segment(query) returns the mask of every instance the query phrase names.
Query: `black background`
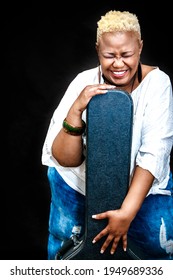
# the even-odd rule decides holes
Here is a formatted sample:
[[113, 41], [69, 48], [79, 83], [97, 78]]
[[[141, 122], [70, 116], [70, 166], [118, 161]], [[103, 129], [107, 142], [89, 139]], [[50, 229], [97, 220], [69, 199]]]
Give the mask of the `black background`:
[[140, 21], [144, 43], [142, 62], [158, 66], [169, 74], [172, 81], [173, 77], [172, 55], [173, 51], [171, 46], [172, 36], [172, 21], [171, 2], [166, 0], [162, 3], [149, 1], [130, 1], [87, 0], [89, 1], [50, 2], [25, 1], [19, 3], [15, 1], [6, 3], [1, 10], [3, 18], [4, 38], [1, 42], [5, 50], [0, 52], [5, 61], [3, 84], [1, 109], [4, 113], [0, 123], [5, 122], [5, 138], [1, 128], [3, 142], [2, 146], [3, 154], [1, 163], [3, 166], [2, 179], [1, 205], [3, 205], [1, 213], [1, 259], [47, 259], [47, 243], [48, 221], [50, 198], [50, 192], [46, 174], [46, 167], [41, 164], [41, 156], [42, 148], [51, 116], [55, 108], [58, 104], [67, 86], [77, 73], [88, 68], [96, 66], [98, 62], [95, 48], [96, 24], [100, 17], [109, 10], [120, 9], [136, 13]]

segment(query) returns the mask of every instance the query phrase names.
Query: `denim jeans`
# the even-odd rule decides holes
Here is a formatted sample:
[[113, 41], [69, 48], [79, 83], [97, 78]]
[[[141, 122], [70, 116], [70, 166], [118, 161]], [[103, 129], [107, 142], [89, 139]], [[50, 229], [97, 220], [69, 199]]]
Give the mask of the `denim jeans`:
[[49, 166], [47, 173], [50, 185], [51, 191], [51, 200], [49, 220], [49, 226], [48, 249], [48, 259], [52, 260], [56, 258], [55, 257], [57, 252], [62, 246], [71, 236], [73, 233], [77, 233], [79, 238], [84, 235], [85, 227], [84, 229], [85, 223], [85, 196], [72, 189], [63, 179], [56, 170], [55, 168]]
[[172, 196], [164, 195], [149, 195], [144, 201], [141, 208], [132, 222], [130, 228], [128, 232], [128, 237], [131, 239], [141, 252], [145, 254], [147, 259], [161, 259], [166, 260], [173, 259], [173, 182], [172, 175], [170, 172], [170, 178], [166, 189], [171, 191]]
[[[150, 195], [145, 199], [141, 208], [135, 218], [132, 222], [128, 234], [128, 236], [134, 243], [139, 252], [143, 252], [144, 259], [173, 259], [173, 183], [172, 174], [170, 174], [170, 179], [168, 183], [167, 189], [171, 190], [172, 194], [171, 196], [165, 195]], [[49, 222], [48, 254], [48, 259], [52, 260], [56, 258], [56, 253], [71, 236], [74, 230], [78, 232], [78, 237], [83, 237], [85, 230], [85, 197], [68, 186], [68, 185], [53, 167], [48, 167], [48, 178], [50, 183], [51, 193], [51, 200]]]

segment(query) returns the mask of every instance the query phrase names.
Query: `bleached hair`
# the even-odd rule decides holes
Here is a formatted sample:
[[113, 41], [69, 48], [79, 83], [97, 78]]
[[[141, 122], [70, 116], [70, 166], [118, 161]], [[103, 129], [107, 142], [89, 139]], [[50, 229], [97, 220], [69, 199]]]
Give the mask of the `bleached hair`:
[[131, 13], [127, 11], [112, 11], [112, 10], [108, 12], [103, 16], [101, 16], [101, 18], [97, 23], [98, 28], [97, 29], [97, 44], [99, 40], [99, 39], [103, 33], [110, 32], [114, 32], [129, 31], [136, 32], [137, 35], [139, 40], [141, 40], [141, 34], [140, 25], [138, 19], [136, 15]]

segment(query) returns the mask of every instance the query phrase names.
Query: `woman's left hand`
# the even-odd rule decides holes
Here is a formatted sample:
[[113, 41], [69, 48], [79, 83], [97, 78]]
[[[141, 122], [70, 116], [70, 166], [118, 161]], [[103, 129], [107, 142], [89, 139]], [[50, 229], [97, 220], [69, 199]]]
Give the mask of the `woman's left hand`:
[[112, 210], [92, 216], [92, 218], [97, 219], [108, 219], [108, 223], [106, 227], [97, 235], [94, 237], [93, 242], [94, 243], [101, 239], [103, 237], [107, 235], [107, 237], [101, 248], [100, 253], [104, 253], [104, 252], [107, 248], [112, 241], [112, 244], [110, 252], [112, 254], [116, 253], [115, 252], [117, 247], [120, 240], [121, 238], [122, 240], [123, 250], [126, 251], [127, 245], [127, 232], [131, 222], [128, 218], [124, 213], [122, 209], [117, 209], [119, 210]]

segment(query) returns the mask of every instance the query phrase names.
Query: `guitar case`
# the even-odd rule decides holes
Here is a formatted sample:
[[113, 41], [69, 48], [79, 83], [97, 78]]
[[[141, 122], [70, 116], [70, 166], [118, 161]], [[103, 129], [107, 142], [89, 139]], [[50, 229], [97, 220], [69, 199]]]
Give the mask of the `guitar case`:
[[106, 94], [93, 96], [87, 108], [86, 135], [86, 188], [85, 235], [80, 240], [75, 235], [68, 241], [57, 255], [57, 259], [92, 260], [112, 260], [133, 259], [131, 255], [123, 251], [121, 240], [116, 251], [112, 256], [110, 253], [110, 246], [102, 255], [100, 252], [101, 247], [105, 239], [103, 238], [93, 245], [92, 240], [105, 226], [108, 220], [94, 220], [91, 215], [114, 209], [120, 208], [128, 189], [129, 181], [130, 165], [133, 115], [133, 102], [131, 97], [126, 91], [117, 90], [109, 90]]

